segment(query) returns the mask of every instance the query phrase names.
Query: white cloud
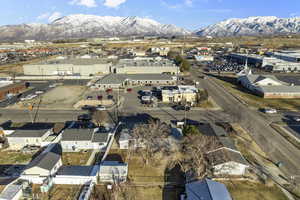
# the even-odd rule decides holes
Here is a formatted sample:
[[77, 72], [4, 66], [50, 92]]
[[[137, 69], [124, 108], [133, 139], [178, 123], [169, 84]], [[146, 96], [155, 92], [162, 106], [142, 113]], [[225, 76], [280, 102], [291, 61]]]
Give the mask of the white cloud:
[[45, 13], [44, 13], [37, 17], [37, 20], [43, 20], [49, 18], [50, 14], [49, 12]]
[[126, 2], [128, 0], [105, 0], [104, 5], [108, 7], [115, 8], [116, 8], [120, 5]]
[[193, 0], [185, 0], [185, 2], [184, 2], [186, 6], [191, 7], [193, 6]]
[[97, 4], [95, 0], [73, 0], [69, 2], [71, 5], [75, 5], [84, 6], [89, 7], [87, 8], [97, 7]]
[[55, 12], [53, 13], [48, 17], [48, 21], [51, 22], [52, 22], [57, 19], [62, 17], [62, 14], [59, 12]]

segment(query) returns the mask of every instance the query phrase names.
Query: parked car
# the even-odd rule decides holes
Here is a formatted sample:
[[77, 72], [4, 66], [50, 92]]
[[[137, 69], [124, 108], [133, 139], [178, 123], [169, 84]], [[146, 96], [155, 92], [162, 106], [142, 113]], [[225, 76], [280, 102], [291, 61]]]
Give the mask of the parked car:
[[90, 110], [94, 108], [93, 106], [88, 105], [84, 105], [84, 106], [80, 108], [83, 110]]
[[93, 118], [88, 114], [81, 114], [83, 115], [79, 115], [78, 118], [79, 121], [89, 121]]
[[190, 111], [190, 107], [188, 106], [178, 105], [174, 105], [172, 108], [177, 111], [183, 110], [188, 111]]
[[292, 118], [294, 119], [293, 120], [297, 122], [300, 122], [300, 116], [296, 116]]
[[263, 108], [260, 110], [264, 113], [269, 114], [276, 114], [277, 112], [277, 110], [272, 108]]
[[109, 95], [108, 94], [107, 99], [111, 99], [109, 100], [113, 99], [113, 95]]
[[94, 98], [91, 96], [87, 96], [86, 99], [88, 100], [92, 100]]
[[35, 94], [43, 94], [45, 92], [41, 90], [40, 91], [36, 91]]
[[106, 107], [101, 105], [98, 105], [96, 108], [97, 111], [105, 111], [106, 109]]

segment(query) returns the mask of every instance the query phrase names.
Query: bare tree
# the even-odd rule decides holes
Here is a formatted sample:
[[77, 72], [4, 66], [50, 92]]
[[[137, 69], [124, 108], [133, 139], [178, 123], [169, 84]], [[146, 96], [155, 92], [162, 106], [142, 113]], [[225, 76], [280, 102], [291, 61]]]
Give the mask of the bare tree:
[[93, 115], [93, 119], [94, 121], [97, 125], [98, 126], [104, 125], [109, 122], [110, 117], [109, 116], [107, 112], [105, 111], [94, 111], [92, 117]]
[[165, 123], [163, 123], [159, 120], [155, 120], [151, 119], [148, 124], [140, 124], [136, 126], [133, 130], [133, 137], [138, 141], [142, 143], [144, 147], [140, 152], [145, 165], [149, 164], [149, 161], [151, 161], [156, 153], [162, 152], [167, 153], [169, 152], [170, 145], [166, 139], [171, 133], [171, 128]]

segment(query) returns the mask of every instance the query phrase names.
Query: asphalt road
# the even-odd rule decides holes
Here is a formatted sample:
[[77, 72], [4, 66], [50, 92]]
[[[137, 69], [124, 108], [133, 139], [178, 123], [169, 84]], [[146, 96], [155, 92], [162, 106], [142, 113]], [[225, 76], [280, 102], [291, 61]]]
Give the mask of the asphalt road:
[[199, 72], [193, 70], [191, 74], [193, 74], [195, 80], [199, 80], [201, 86], [207, 90], [209, 94], [216, 102], [219, 106], [223, 108], [224, 112], [228, 114], [232, 117], [234, 121], [240, 123], [243, 128], [249, 131], [253, 138], [256, 142], [262, 149], [262, 150], [268, 154], [274, 163], [281, 161], [283, 164], [282, 171], [289, 177], [292, 175], [300, 175], [300, 150], [293, 146], [289, 142], [273, 129], [268, 125], [273, 121], [268, 119], [268, 117], [263, 117], [256, 111], [250, 109], [233, 96], [224, 88], [219, 85], [213, 81], [213, 78], [203, 79], [198, 78]]
[[79, 115], [83, 114], [88, 112], [87, 111], [73, 110], [39, 110], [37, 113], [35, 109], [34, 111], [30, 112], [27, 110], [17, 110], [5, 109], [1, 109], [0, 111], [0, 115], [1, 115], [0, 119], [2, 123], [6, 121], [11, 120], [15, 122], [31, 122], [33, 118], [35, 122], [53, 122], [55, 123], [60, 122], [64, 122], [68, 121], [77, 120], [78, 115]]

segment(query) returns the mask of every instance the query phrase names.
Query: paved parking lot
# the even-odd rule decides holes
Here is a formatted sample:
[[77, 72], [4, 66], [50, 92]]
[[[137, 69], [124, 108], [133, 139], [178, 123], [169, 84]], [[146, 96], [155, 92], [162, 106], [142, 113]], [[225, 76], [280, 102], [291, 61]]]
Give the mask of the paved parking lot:
[[[31, 85], [32, 89], [29, 90], [22, 93], [22, 97], [25, 97], [32, 94], [35, 94], [36, 91], [40, 91], [41, 90], [47, 92], [51, 90], [53, 88], [49, 88], [49, 85], [53, 84], [51, 83], [53, 82], [48, 82], [40, 83], [32, 82]], [[21, 99], [16, 96], [15, 96], [10, 99], [5, 100], [1, 102], [0, 103], [0, 107], [3, 108], [16, 103], [20, 101], [20, 100]]]
[[277, 78], [282, 81], [285, 82], [292, 84], [293, 83], [295, 85], [300, 85], [300, 75], [276, 75]]
[[292, 125], [288, 126], [284, 127], [284, 128], [295, 136], [300, 139], [300, 125], [296, 126], [297, 125]]

